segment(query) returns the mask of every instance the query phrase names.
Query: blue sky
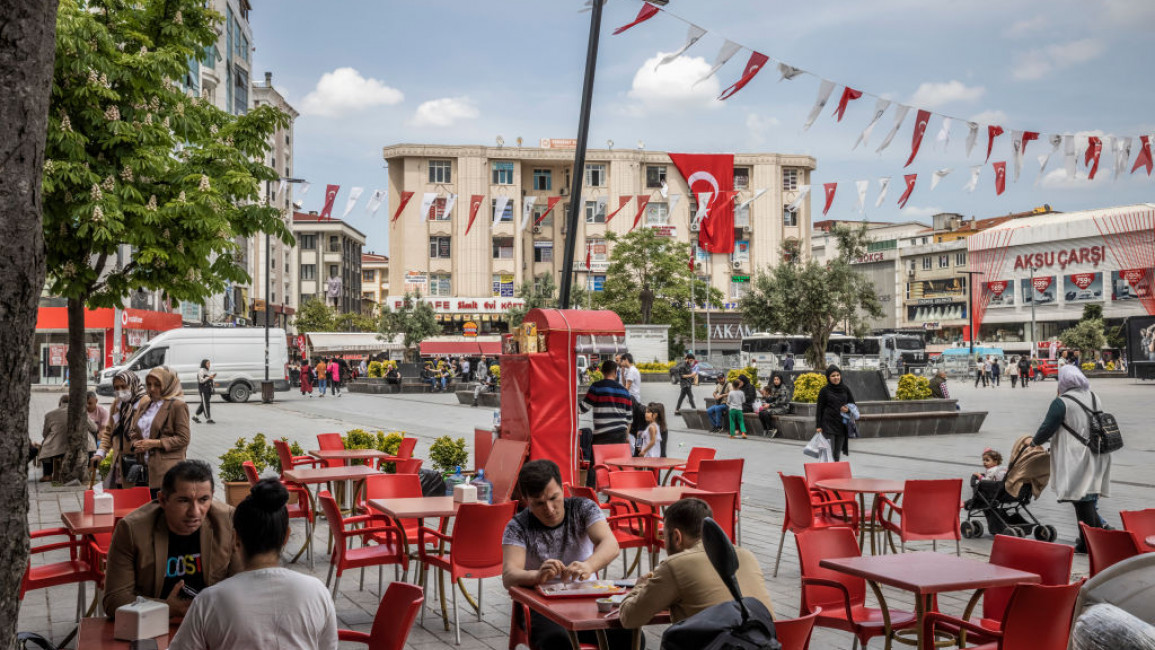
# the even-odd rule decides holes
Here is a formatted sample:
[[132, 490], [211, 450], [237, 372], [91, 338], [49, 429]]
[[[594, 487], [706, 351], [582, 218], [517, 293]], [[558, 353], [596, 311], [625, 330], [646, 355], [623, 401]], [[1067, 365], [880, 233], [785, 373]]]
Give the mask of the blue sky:
[[[657, 56], [682, 46], [688, 25], [663, 13], [619, 36], [609, 35], [615, 27], [631, 21], [641, 5], [637, 0], [610, 0], [605, 8], [589, 146], [634, 147], [639, 139], [651, 150], [698, 152], [773, 152], [810, 154], [819, 161], [812, 183], [840, 182], [830, 218], [857, 219], [855, 180], [870, 180], [866, 218], [892, 222], [947, 211], [987, 218], [1048, 203], [1062, 211], [1155, 201], [1155, 180], [1129, 172], [1142, 134], [1155, 134], [1148, 62], [1154, 59], [1155, 2], [1147, 0], [979, 0], [970, 3], [875, 0], [868, 2], [772, 3], [756, 0], [672, 0], [667, 9], [709, 31], [683, 58], [652, 73]], [[256, 4], [251, 16], [256, 49], [254, 80], [272, 70], [275, 85], [302, 114], [296, 123], [295, 175], [313, 182], [303, 208], [320, 210], [326, 182], [342, 185], [335, 212], [339, 216], [350, 186], [367, 188], [349, 220], [369, 237], [368, 249], [388, 253], [387, 207], [370, 220], [364, 208], [368, 193], [387, 184], [380, 148], [395, 143], [492, 144], [498, 134], [507, 142], [575, 137], [589, 19], [578, 0], [502, 0], [498, 2], [391, 0], [381, 2], [281, 0]], [[970, 157], [965, 156], [966, 125], [955, 121], [947, 149], [935, 140], [941, 122], [932, 117], [917, 159], [907, 168], [914, 108], [888, 150], [874, 152], [893, 123], [893, 106], [876, 126], [868, 148], [850, 149], [874, 111], [874, 97], [852, 101], [841, 124], [831, 116], [843, 84], [902, 103], [1005, 128], [990, 161], [1011, 160], [1010, 130], [1042, 131], [1043, 139], [1027, 146], [1021, 179], [996, 197], [992, 167], [987, 163], [974, 193], [965, 192], [971, 166], [984, 163], [986, 142], [985, 126]], [[1049, 132], [1133, 136], [1131, 159], [1117, 181], [1112, 180], [1113, 156], [1104, 150], [1097, 179], [1067, 181], [1060, 149], [1040, 179], [1036, 156], [1050, 152]], [[750, 52], [743, 49], [713, 79], [690, 88], [709, 66], [726, 38], [840, 84], [810, 130], [801, 128], [818, 92], [820, 78], [807, 75], [779, 83], [777, 71], [768, 68], [732, 99], [719, 103], [713, 98], [740, 76]], [[917, 185], [905, 210], [896, 205], [905, 173], [918, 173]], [[885, 203], [875, 209], [878, 177], [893, 176]], [[931, 192], [931, 173], [944, 167], [955, 170]], [[821, 199], [814, 199], [814, 219], [821, 219]]]

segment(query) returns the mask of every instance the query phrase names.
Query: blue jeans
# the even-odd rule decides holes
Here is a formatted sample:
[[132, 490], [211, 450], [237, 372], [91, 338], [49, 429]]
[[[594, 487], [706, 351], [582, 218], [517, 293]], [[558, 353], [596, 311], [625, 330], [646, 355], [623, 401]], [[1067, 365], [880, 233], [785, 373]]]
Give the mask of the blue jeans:
[[326, 379], [318, 379], [317, 385], [319, 390], [320, 395], [324, 395], [326, 391], [327, 381]]
[[712, 406], [707, 409], [707, 414], [714, 428], [719, 428], [723, 426], [723, 420], [726, 416], [728, 409], [727, 405], [722, 404]]

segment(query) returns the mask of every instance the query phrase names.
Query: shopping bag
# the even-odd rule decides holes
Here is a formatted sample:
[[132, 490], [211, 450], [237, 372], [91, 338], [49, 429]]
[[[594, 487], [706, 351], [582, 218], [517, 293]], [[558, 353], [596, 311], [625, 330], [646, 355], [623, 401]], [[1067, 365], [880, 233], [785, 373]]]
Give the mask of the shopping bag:
[[829, 443], [822, 433], [816, 433], [810, 440], [803, 450], [803, 454], [817, 459], [821, 462], [830, 462], [833, 460], [832, 451]]

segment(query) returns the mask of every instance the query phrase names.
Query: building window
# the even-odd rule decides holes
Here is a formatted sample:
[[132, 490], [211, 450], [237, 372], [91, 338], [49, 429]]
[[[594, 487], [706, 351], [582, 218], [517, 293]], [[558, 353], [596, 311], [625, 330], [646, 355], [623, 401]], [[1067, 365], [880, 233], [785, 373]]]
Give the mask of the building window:
[[248, 103], [248, 73], [242, 68], [236, 65], [234, 76], [234, 114], [241, 115], [247, 113]]
[[362, 270], [362, 282], [367, 283], [371, 283], [375, 281], [375, 270]]
[[939, 268], [942, 269], [949, 268], [950, 262], [949, 255], [939, 255]]
[[746, 295], [749, 286], [749, 282], [734, 282], [733, 280], [730, 284], [730, 289], [729, 298], [734, 301], [740, 300]]
[[451, 278], [450, 274], [430, 274], [429, 279], [429, 296], [447, 297], [451, 295]]
[[432, 184], [447, 184], [452, 182], [452, 163], [448, 160], [430, 160], [428, 166], [428, 182]]
[[645, 216], [645, 224], [648, 226], [669, 225], [669, 208], [667, 203], [663, 202], [651, 202], [647, 204]]
[[585, 201], [585, 219], [586, 223], [605, 223], [605, 202], [595, 201]]
[[588, 276], [587, 287], [588, 291], [600, 292], [604, 290], [605, 278], [605, 274], [592, 274]]
[[498, 185], [512, 185], [514, 182], [514, 163], [511, 161], [492, 161], [492, 183]]
[[340, 275], [340, 270], [339, 265], [332, 264], [327, 268], [329, 269], [328, 274], [328, 278], [339, 277]]
[[666, 166], [646, 166], [646, 188], [661, 188], [666, 181]]
[[329, 235], [328, 250], [330, 252], [341, 252], [341, 248], [340, 237], [336, 235]]
[[450, 258], [451, 248], [451, 238], [446, 236], [440, 237], [431, 237], [429, 241], [430, 258], [439, 259], [446, 259]]
[[750, 228], [751, 224], [750, 217], [750, 206], [748, 205], [743, 206], [739, 205], [734, 208], [734, 226], [737, 228]]
[[585, 167], [585, 185], [591, 187], [600, 187], [606, 184], [606, 164], [587, 164]]
[[302, 250], [316, 250], [316, 234], [302, 234], [299, 238], [299, 245]]
[[600, 238], [588, 238], [586, 242], [586, 250], [592, 262], [607, 262], [607, 247], [604, 239]]
[[548, 169], [533, 169], [533, 189], [537, 191], [550, 191], [552, 188], [552, 172]]
[[782, 170], [783, 176], [783, 191], [794, 191], [798, 189], [798, 169], [794, 168], [786, 168]]
[[300, 270], [300, 280], [316, 280], [316, 264], [302, 264]]
[[739, 167], [733, 169], [733, 186], [736, 190], [748, 188], [750, 179], [750, 168], [746, 167]]
[[[511, 198], [506, 204], [501, 216], [500, 221], [504, 222], [513, 220], [514, 201]], [[488, 216], [492, 219], [492, 215], [496, 209], [497, 202], [494, 198], [491, 202], [491, 208]]]
[[534, 241], [534, 262], [553, 262], [553, 242], [549, 241]]
[[492, 241], [492, 259], [513, 259], [514, 255], [514, 241], [512, 237], [495, 237]]
[[798, 223], [797, 213], [787, 207], [783, 212], [783, 224], [787, 227], [796, 227]]
[[933, 265], [932, 259], [930, 256], [922, 258], [922, 270], [931, 270]]
[[451, 216], [445, 209], [447, 204], [447, 198], [441, 197], [434, 199], [432, 204], [429, 216], [429, 220], [434, 221], [449, 221]]
[[967, 256], [966, 252], [958, 252], [955, 256], [955, 266], [967, 266]]
[[552, 222], [554, 211], [550, 211], [542, 220], [542, 214], [548, 210], [548, 205], [544, 205], [535, 203], [532, 212], [533, 223], [537, 226], [552, 226]]

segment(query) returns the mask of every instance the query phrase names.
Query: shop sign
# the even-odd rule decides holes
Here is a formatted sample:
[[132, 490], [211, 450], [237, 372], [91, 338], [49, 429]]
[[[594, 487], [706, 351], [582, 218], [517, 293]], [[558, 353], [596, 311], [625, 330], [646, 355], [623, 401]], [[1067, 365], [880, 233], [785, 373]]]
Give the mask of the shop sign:
[[745, 337], [750, 335], [753, 330], [742, 322], [741, 314], [719, 314], [711, 312], [708, 332], [710, 340], [717, 343], [738, 343]]
[[923, 326], [925, 330], [935, 330], [939, 329], [940, 325], [938, 322], [924, 322]]
[[750, 275], [731, 275], [731, 282], [742, 283], [746, 283], [750, 281]]
[[1031, 281], [1035, 291], [1039, 293], [1043, 293], [1049, 288], [1053, 281], [1053, 276], [1047, 276], [1043, 277], [1037, 277], [1032, 279]]
[[1101, 300], [1103, 296], [1103, 273], [1082, 273], [1065, 276], [1064, 281], [1064, 299], [1068, 302], [1093, 301]]
[[1057, 264], [1061, 270], [1072, 264], [1089, 264], [1096, 269], [1106, 258], [1106, 245], [1093, 246], [1074, 248], [1030, 254], [1021, 254], [1016, 256], [1014, 270], [1036, 268], [1053, 267]]
[[[478, 315], [485, 312], [496, 313], [503, 313], [514, 307], [521, 307], [525, 305], [525, 300], [521, 298], [447, 298], [422, 296], [421, 301], [430, 305], [436, 312], [445, 313], [460, 313]], [[404, 296], [388, 296], [384, 304], [391, 309], [399, 309], [404, 301]]]
[[1008, 281], [1004, 280], [987, 282], [987, 287], [990, 292], [996, 296], [1001, 296], [1008, 287]]
[[514, 275], [510, 274], [501, 274], [496, 281], [493, 282], [493, 295], [498, 297], [509, 298], [513, 297], [514, 293]]
[[462, 328], [462, 332], [464, 336], [476, 337], [478, 334], [478, 324], [472, 321], [468, 321], [463, 324]]
[[129, 347], [138, 347], [147, 342], [148, 338], [145, 333], [145, 332], [137, 330], [131, 330], [126, 333], [127, 343]]
[[670, 225], [656, 225], [651, 227], [655, 235], [661, 237], [676, 237], [677, 233], [676, 226]]
[[959, 301], [957, 299], [948, 297], [938, 297], [934, 298], [923, 298], [917, 299], [916, 304], [921, 305], [933, 305], [952, 304]]
[[67, 366], [67, 345], [49, 345], [49, 365], [54, 366]]
[[427, 293], [427, 276], [426, 272], [409, 271], [405, 273], [404, 284], [404, 291], [407, 293]]
[[539, 141], [540, 148], [547, 149], [576, 149], [577, 143], [577, 139], [559, 139], [541, 138]]
[[89, 363], [96, 363], [100, 362], [101, 358], [100, 349], [97, 347], [91, 346], [87, 348], [87, 355]]
[[884, 252], [874, 252], [865, 254], [854, 259], [851, 263], [854, 264], [861, 264], [874, 263], [886, 261]]

